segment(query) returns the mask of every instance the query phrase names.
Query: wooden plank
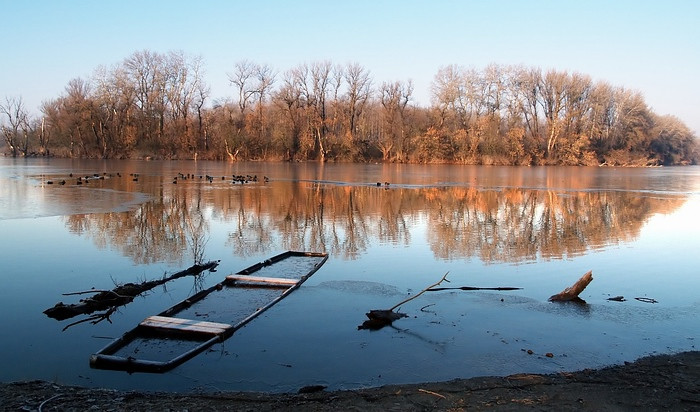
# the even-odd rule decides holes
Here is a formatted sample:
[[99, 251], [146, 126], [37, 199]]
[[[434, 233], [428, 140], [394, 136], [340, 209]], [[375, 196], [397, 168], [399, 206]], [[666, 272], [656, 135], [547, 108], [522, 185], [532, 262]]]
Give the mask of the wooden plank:
[[226, 277], [229, 280], [246, 282], [253, 283], [258, 283], [280, 285], [287, 285], [291, 286], [296, 285], [299, 281], [299, 279], [276, 278], [270, 277], [260, 277], [244, 275], [230, 275]]
[[140, 323], [141, 326], [187, 332], [204, 333], [218, 335], [233, 327], [228, 324], [193, 320], [178, 318], [159, 316], [150, 316]]

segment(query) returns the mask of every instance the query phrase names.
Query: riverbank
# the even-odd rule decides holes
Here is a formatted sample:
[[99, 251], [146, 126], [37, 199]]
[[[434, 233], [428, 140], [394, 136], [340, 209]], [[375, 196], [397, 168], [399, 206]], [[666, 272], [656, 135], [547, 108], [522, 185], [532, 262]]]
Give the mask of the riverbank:
[[0, 410], [50, 411], [55, 410], [89, 410], [139, 411], [154, 410], [240, 410], [259, 411], [301, 410], [312, 411], [345, 410], [381, 411], [390, 410], [515, 410], [531, 408], [542, 410], [627, 410], [632, 408], [646, 410], [697, 410], [700, 406], [700, 352], [694, 351], [668, 355], [659, 355], [642, 358], [634, 362], [601, 369], [543, 375], [523, 374], [504, 377], [482, 377], [438, 383], [395, 385], [367, 389], [331, 392], [319, 391], [300, 394], [273, 394], [228, 392], [216, 393], [150, 393], [64, 386], [41, 381], [4, 383], [0, 385]]

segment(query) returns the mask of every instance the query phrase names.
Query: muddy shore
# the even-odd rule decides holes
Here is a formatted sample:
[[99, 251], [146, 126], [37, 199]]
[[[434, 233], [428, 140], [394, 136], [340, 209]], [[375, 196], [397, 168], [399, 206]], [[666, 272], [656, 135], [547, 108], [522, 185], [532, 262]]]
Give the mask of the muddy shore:
[[380, 411], [393, 410], [409, 411], [428, 410], [587, 410], [700, 410], [700, 351], [646, 357], [633, 362], [601, 369], [543, 375], [523, 374], [504, 377], [483, 377], [437, 383], [395, 385], [359, 390], [327, 392], [319, 388], [306, 388], [312, 393], [284, 394], [240, 393], [236, 392], [208, 393], [153, 393], [63, 386], [43, 381], [0, 383], [0, 410], [47, 411], [61, 410], [144, 411], [156, 410], [165, 411], [229, 410], [246, 411], [299, 410], [312, 411], [345, 410]]

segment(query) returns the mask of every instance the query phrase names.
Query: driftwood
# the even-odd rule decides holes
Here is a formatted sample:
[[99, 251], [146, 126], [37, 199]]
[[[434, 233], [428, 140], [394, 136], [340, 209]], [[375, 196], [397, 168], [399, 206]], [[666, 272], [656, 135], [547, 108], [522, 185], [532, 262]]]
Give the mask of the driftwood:
[[590, 283], [593, 279], [592, 275], [592, 271], [588, 271], [574, 284], [572, 286], [565, 289], [561, 292], [550, 297], [548, 301], [559, 301], [557, 302], [566, 301], [583, 302], [579, 297], [579, 295]]
[[396, 309], [402, 305], [418, 297], [427, 291], [439, 285], [444, 281], [449, 282], [446, 278], [449, 273], [448, 271], [440, 280], [424, 289], [415, 295], [400, 302], [389, 309], [381, 310], [370, 310], [366, 315], [368, 320], [364, 321], [362, 325], [358, 326], [358, 329], [364, 329], [377, 330], [390, 325], [396, 320], [406, 317], [408, 316], [404, 313], [394, 312], [394, 309]]
[[[189, 268], [159, 280], [147, 281], [138, 284], [128, 283], [117, 287], [111, 290], [94, 290], [66, 293], [63, 295], [76, 295], [93, 293], [93, 297], [82, 299], [78, 304], [65, 304], [61, 302], [43, 312], [49, 317], [60, 321], [80, 315], [87, 314], [102, 310], [108, 310], [106, 314], [110, 314], [114, 311], [109, 309], [130, 303], [137, 296], [169, 281], [177, 279], [185, 276], [201, 274], [204, 270], [214, 271], [220, 261], [211, 261], [203, 264], [195, 264]], [[106, 317], [103, 315], [97, 315], [97, 316], [89, 318], [84, 321]]]

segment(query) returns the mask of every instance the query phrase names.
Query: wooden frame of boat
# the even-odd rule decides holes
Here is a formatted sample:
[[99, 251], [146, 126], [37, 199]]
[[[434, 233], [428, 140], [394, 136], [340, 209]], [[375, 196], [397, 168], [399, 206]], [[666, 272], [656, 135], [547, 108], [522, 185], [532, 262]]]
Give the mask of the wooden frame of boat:
[[[151, 372], [160, 373], [165, 372], [185, 362], [215, 344], [226, 340], [235, 332], [294, 291], [322, 266], [329, 257], [326, 253], [287, 251], [249, 267], [235, 274], [227, 276], [222, 282], [199, 292], [155, 316], [148, 317], [133, 329], [118, 338], [90, 357], [90, 367], [100, 369], [123, 370], [130, 372]], [[283, 289], [280, 295], [255, 310], [249, 315], [235, 324], [220, 323], [178, 318], [173, 316], [216, 291], [220, 291], [227, 287], [262, 287]], [[174, 337], [180, 340], [202, 341], [198, 345], [166, 361], [149, 360], [115, 355], [118, 351], [137, 339], [150, 336], [161, 337]], [[298, 279], [250, 276], [263, 268], [282, 261], [292, 256], [322, 258], [312, 269]]]

